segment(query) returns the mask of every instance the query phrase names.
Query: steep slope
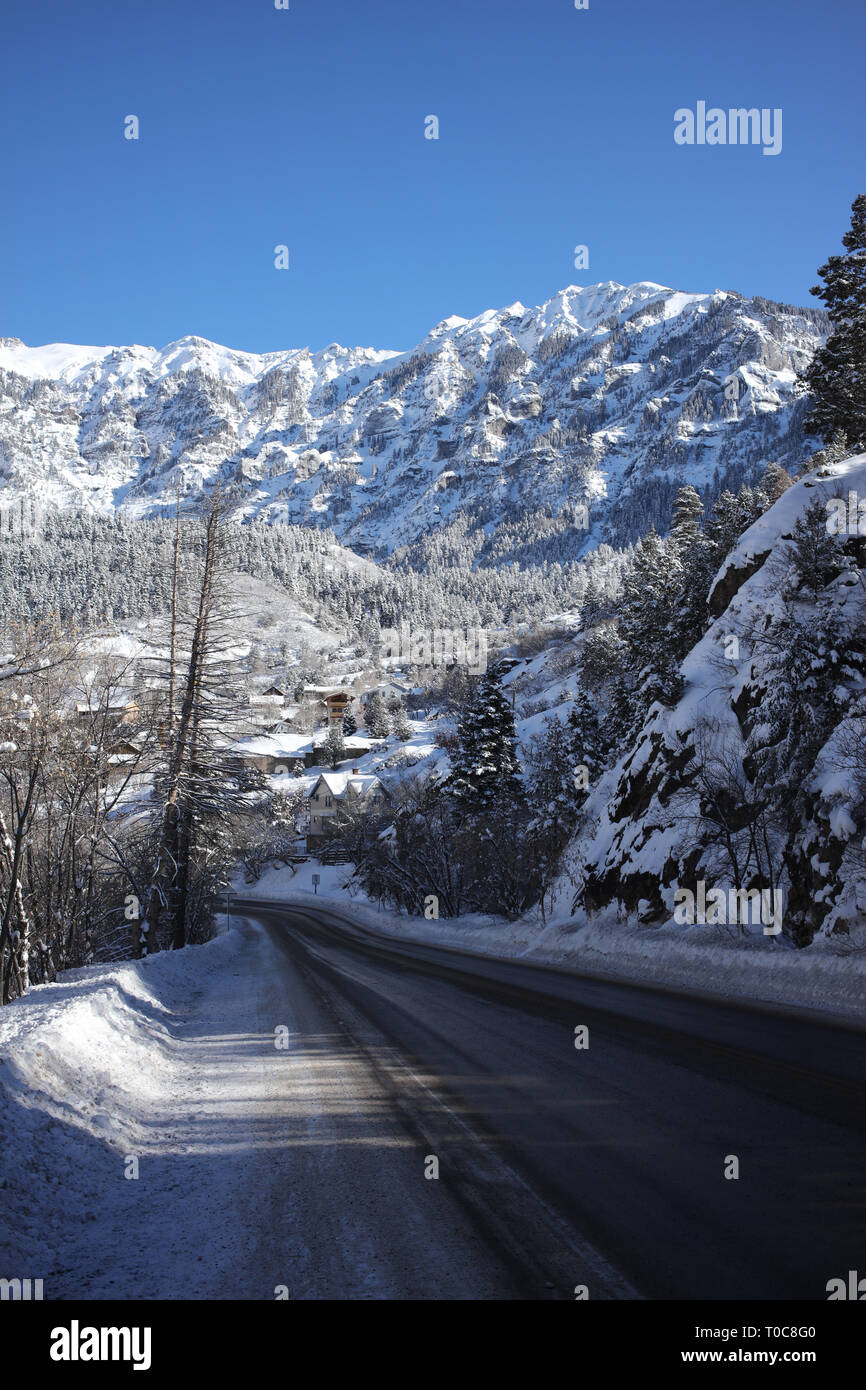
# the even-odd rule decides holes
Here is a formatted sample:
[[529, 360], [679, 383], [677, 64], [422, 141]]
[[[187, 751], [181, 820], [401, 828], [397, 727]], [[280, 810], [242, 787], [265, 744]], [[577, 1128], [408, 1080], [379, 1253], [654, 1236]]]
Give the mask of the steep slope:
[[685, 479], [702, 488], [717, 476], [734, 484], [769, 456], [793, 467], [807, 452], [801, 437], [802, 402], [794, 400], [794, 378], [824, 337], [824, 315], [730, 293], [684, 294], [648, 282], [626, 287], [612, 283], [564, 290], [536, 309], [517, 304], [470, 319], [446, 318], [410, 353], [340, 348], [250, 354], [190, 336], [164, 348], [25, 347], [18, 339], [0, 339], [0, 484], [9, 498], [23, 494], [61, 503], [154, 516], [172, 502], [179, 473], [185, 497], [194, 499], [228, 461], [237, 515], [328, 525], [352, 549], [388, 555], [469, 513], [495, 528], [526, 513], [560, 516], [573, 531], [575, 551], [602, 538], [630, 540], [653, 520], [666, 522], [673, 489]]
[[[857, 519], [856, 499], [866, 497], [866, 454], [797, 481], [742, 537], [716, 578], [709, 599], [714, 622], [683, 663], [684, 692], [674, 708], [653, 704], [635, 743], [595, 789], [587, 805], [583, 881], [577, 901], [590, 909], [618, 901], [638, 910], [647, 921], [670, 916], [678, 889], [696, 893], [698, 887], [778, 889], [784, 904], [784, 930], [802, 945], [817, 932], [843, 931], [866, 913], [866, 512]], [[852, 495], [852, 526], [833, 532], [834, 509], [843, 504], [847, 515]], [[803, 554], [815, 567], [804, 578]]]

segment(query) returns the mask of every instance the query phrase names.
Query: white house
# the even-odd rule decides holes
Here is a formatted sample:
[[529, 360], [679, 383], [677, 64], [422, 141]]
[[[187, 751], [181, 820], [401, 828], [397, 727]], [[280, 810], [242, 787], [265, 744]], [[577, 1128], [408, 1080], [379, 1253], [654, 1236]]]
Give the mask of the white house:
[[361, 801], [373, 811], [390, 798], [379, 778], [373, 774], [360, 773], [356, 768], [349, 773], [337, 772], [321, 774], [309, 793], [310, 819], [307, 840], [307, 848], [312, 849], [330, 834], [331, 828], [329, 822], [334, 816], [339, 805], [345, 801]]
[[394, 680], [387, 680], [378, 684], [362, 696], [362, 702], [365, 703], [371, 694], [376, 693], [380, 694], [386, 702], [395, 696], [402, 700], [410, 691], [410, 687]]

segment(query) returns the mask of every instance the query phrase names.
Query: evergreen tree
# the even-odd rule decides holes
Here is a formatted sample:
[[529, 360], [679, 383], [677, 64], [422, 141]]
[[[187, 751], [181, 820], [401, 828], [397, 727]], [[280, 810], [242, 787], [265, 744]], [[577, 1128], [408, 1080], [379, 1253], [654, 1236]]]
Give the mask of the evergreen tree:
[[461, 805], [465, 817], [484, 817], [517, 806], [523, 799], [513, 710], [501, 687], [500, 678], [495, 670], [491, 670], [479, 680], [475, 695], [458, 720], [458, 746], [452, 757], [452, 772], [445, 785], [451, 797]]
[[605, 613], [606, 608], [600, 586], [595, 578], [591, 577], [587, 585], [583, 602], [580, 609], [581, 628], [586, 631], [593, 627]]
[[583, 739], [575, 733], [575, 726], [569, 727], [556, 717], [546, 722], [543, 734], [531, 743], [527, 757], [529, 797], [532, 818], [527, 828], [532, 840], [543, 883], [548, 885], [555, 875], [562, 852], [573, 834], [578, 820], [579, 808], [587, 796], [586, 785], [578, 787], [575, 774], [579, 765], [588, 759], [575, 754], [575, 741], [583, 744]]
[[815, 499], [795, 521], [792, 539], [792, 558], [798, 587], [807, 589], [815, 600], [821, 591], [848, 566], [848, 560], [842, 551], [837, 538], [829, 531], [826, 509], [821, 500]]
[[690, 485], [679, 489], [674, 502], [671, 530], [671, 538], [681, 551], [693, 543], [697, 538], [703, 513], [703, 504], [696, 490]]
[[154, 780], [155, 860], [146, 889], [144, 914], [139, 925], [139, 950], [143, 956], [165, 944], [181, 948], [205, 928], [206, 904], [229, 839], [227, 812], [238, 804], [227, 773], [226, 748], [220, 732], [237, 717], [239, 702], [233, 653], [238, 615], [229, 600], [224, 496], [219, 480], [204, 519], [204, 552], [193, 605], [184, 615], [179, 584], [180, 516], [176, 517], [173, 568], [173, 591], [167, 657], [155, 659], [160, 674], [161, 740], [165, 761]]
[[847, 436], [844, 430], [836, 429], [833, 434], [830, 444], [825, 448], [818, 451], [807, 460], [803, 468], [804, 472], [815, 473], [821, 476], [831, 476], [833, 466], [849, 457], [852, 451], [848, 444]]
[[637, 543], [631, 566], [624, 575], [621, 616], [619, 630], [626, 647], [643, 710], [656, 700], [669, 704], [679, 696], [680, 682], [676, 669], [676, 653], [672, 649], [671, 637], [678, 607], [682, 566], [674, 542], [666, 542], [652, 530]]
[[355, 718], [351, 711], [347, 709], [342, 721], [342, 730], [345, 737], [350, 737], [356, 734], [358, 726]]
[[386, 738], [391, 730], [391, 721], [381, 692], [374, 690], [369, 693], [365, 701], [364, 711], [365, 725], [373, 738]]
[[760, 516], [768, 505], [767, 495], [762, 491], [742, 487], [736, 496], [726, 489], [717, 498], [707, 529], [707, 534], [715, 549], [719, 566], [735, 546], [740, 537]]
[[636, 708], [635, 699], [624, 676], [619, 676], [614, 680], [610, 693], [607, 708], [600, 727], [604, 759], [607, 764], [613, 762], [621, 756], [625, 748], [633, 739], [638, 727], [638, 716], [642, 716], [643, 711]]
[[397, 708], [394, 714], [394, 719], [393, 730], [397, 738], [403, 742], [409, 740], [412, 736], [412, 730], [404, 707], [400, 704]]
[[825, 451], [826, 463], [831, 466], [843, 461], [851, 456], [853, 452], [844, 429], [840, 428], [834, 431], [829, 447]]
[[326, 737], [321, 746], [323, 756], [332, 769], [336, 769], [341, 761], [345, 760], [347, 754], [341, 728], [336, 724], [331, 724]]
[[819, 611], [818, 619], [785, 613], [761, 638], [762, 647], [769, 652], [766, 680], [766, 695], [761, 707], [761, 717], [748, 738], [746, 764], [754, 770], [753, 780], [781, 807], [790, 826], [808, 808], [807, 780], [816, 756], [845, 708], [845, 682], [861, 682], [864, 659], [862, 644], [851, 649], [851, 633], [842, 615], [827, 603]]
[[694, 488], [688, 486], [680, 489], [675, 500], [669, 544], [675, 548], [679, 565], [679, 593], [671, 625], [672, 656], [679, 662], [702, 636], [709, 623], [707, 598], [717, 564], [716, 548], [702, 527], [703, 503]]
[[771, 505], [777, 501], [792, 484], [792, 479], [784, 467], [777, 462], [771, 461], [766, 466], [760, 485], [761, 489], [768, 498]]
[[835, 430], [843, 430], [854, 450], [866, 444], [866, 194], [860, 194], [852, 205], [851, 227], [842, 238], [845, 254], [831, 256], [818, 272], [824, 282], [823, 286], [814, 286], [810, 292], [823, 300], [834, 329], [827, 342], [815, 355], [800, 379], [812, 394], [812, 410], [805, 424], [806, 433], [831, 438]]
[[[575, 776], [578, 769], [585, 766], [588, 770], [590, 781], [594, 780], [602, 769], [604, 761], [602, 736], [597, 711], [582, 688], [577, 694], [567, 720], [570, 741], [569, 760], [572, 785], [576, 785]], [[583, 801], [588, 791], [588, 786], [578, 800]]]

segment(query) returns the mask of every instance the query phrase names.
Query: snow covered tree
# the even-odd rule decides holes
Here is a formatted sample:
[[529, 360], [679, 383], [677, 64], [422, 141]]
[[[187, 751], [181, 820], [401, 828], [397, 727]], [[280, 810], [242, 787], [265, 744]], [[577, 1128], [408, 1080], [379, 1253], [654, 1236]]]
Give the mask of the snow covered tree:
[[[128, 701], [132, 672], [127, 659], [97, 656], [86, 642], [38, 636], [34, 645], [27, 631], [15, 635], [6, 651], [16, 653], [0, 662], [0, 1003], [24, 993], [30, 985], [54, 979], [56, 971], [130, 953], [130, 922], [123, 917], [124, 894], [138, 895], [140, 871], [147, 869], [144, 828], [148, 822], [135, 798], [135, 778], [150, 771], [145, 739], [120, 734], [118, 712], [121, 696]], [[123, 742], [123, 757], [114, 751]]]
[[580, 691], [566, 723], [558, 718], [548, 719], [543, 734], [531, 742], [527, 754], [528, 799], [533, 814], [527, 830], [533, 842], [543, 886], [547, 887], [556, 874], [563, 851], [575, 832], [581, 808], [601, 767], [602, 759], [601, 737], [596, 712], [584, 693]]
[[638, 541], [631, 564], [624, 576], [619, 632], [627, 650], [634, 679], [644, 709], [657, 699], [669, 705], [679, 696], [680, 682], [676, 669], [676, 653], [671, 651], [671, 634], [677, 613], [682, 567], [675, 543], [663, 541], [653, 529]]
[[644, 711], [636, 707], [634, 694], [624, 676], [619, 675], [613, 681], [608, 694], [607, 705], [601, 724], [601, 736], [605, 762], [609, 763], [615, 761], [632, 740], [638, 729]]
[[580, 612], [581, 627], [585, 632], [595, 626], [602, 617], [607, 616], [609, 609], [609, 605], [606, 601], [600, 585], [593, 576], [588, 582]]
[[342, 729], [344, 736], [349, 737], [354, 736], [357, 732], [357, 721], [351, 711], [348, 708], [342, 720]]
[[740, 537], [766, 510], [769, 500], [762, 490], [742, 487], [736, 496], [725, 488], [717, 499], [707, 526], [707, 534], [715, 549], [719, 565], [735, 546]]
[[675, 502], [669, 544], [676, 552], [679, 567], [678, 592], [670, 627], [671, 641], [671, 657], [680, 662], [703, 634], [709, 623], [708, 594], [719, 560], [716, 546], [702, 527], [703, 505], [696, 491], [690, 487], [684, 487], [678, 492]]
[[792, 539], [792, 559], [797, 586], [809, 591], [813, 599], [817, 599], [820, 592], [848, 566], [848, 560], [842, 551], [836, 536], [829, 532], [825, 505], [816, 498], [795, 521]]
[[342, 730], [337, 724], [332, 723], [329, 728], [325, 740], [319, 745], [323, 757], [332, 769], [336, 769], [341, 761], [346, 759], [347, 753]]
[[464, 816], [483, 816], [494, 812], [504, 805], [515, 805], [523, 799], [513, 710], [502, 689], [498, 674], [492, 669], [479, 679], [474, 699], [459, 718], [457, 732], [458, 746], [452, 758], [452, 772], [446, 783], [448, 794], [460, 804]]
[[844, 430], [838, 428], [833, 434], [829, 445], [813, 454], [804, 465], [803, 471], [817, 474], [821, 476], [830, 476], [834, 465], [845, 460], [855, 452], [848, 444], [847, 436]]
[[580, 671], [581, 685], [591, 692], [600, 692], [622, 672], [628, 660], [627, 649], [614, 622], [603, 622], [587, 635], [584, 642]]
[[767, 497], [771, 505], [777, 501], [792, 484], [792, 479], [785, 468], [780, 464], [774, 461], [769, 461], [766, 466], [760, 485], [761, 489]]
[[366, 698], [364, 708], [364, 716], [366, 728], [373, 738], [386, 738], [391, 730], [391, 720], [381, 692], [375, 690], [370, 692]]
[[571, 744], [570, 757], [575, 768], [586, 766], [591, 778], [596, 777], [602, 769], [604, 760], [603, 742], [597, 709], [590, 701], [585, 691], [581, 689], [577, 694], [567, 720]]
[[[694, 760], [689, 769], [689, 788], [684, 809], [686, 822], [693, 821], [693, 838], [700, 855], [701, 872], [714, 879], [728, 880], [737, 891], [745, 886], [773, 889], [778, 883], [782, 859], [783, 839], [772, 799], [762, 778], [754, 778], [755, 765], [745, 758], [742, 742], [727, 725], [704, 711], [698, 716], [694, 731]], [[737, 935], [745, 935], [745, 922], [737, 921]]]
[[703, 504], [697, 492], [691, 485], [679, 489], [674, 502], [670, 536], [680, 550], [685, 549], [697, 539], [703, 514]]
[[471, 891], [471, 870], [457, 826], [453, 801], [442, 793], [441, 785], [433, 777], [408, 778], [396, 786], [388, 813], [391, 823], [384, 833], [364, 837], [355, 847], [353, 877], [371, 898], [392, 904], [419, 916], [432, 909], [436, 917], [452, 917], [479, 905]]
[[789, 610], [766, 630], [754, 635], [765, 657], [766, 692], [758, 720], [747, 739], [747, 764], [753, 771], [753, 777], [780, 806], [791, 824], [802, 811], [806, 792], [805, 783], [815, 757], [846, 708], [845, 683], [862, 683], [864, 662], [864, 642], [852, 643], [852, 635], [837, 607], [823, 602], [817, 614], [801, 615]]
[[850, 229], [843, 236], [844, 254], [831, 256], [818, 272], [825, 284], [811, 288], [811, 293], [823, 300], [834, 329], [825, 345], [819, 349], [800, 379], [812, 395], [812, 409], [804, 427], [807, 433], [830, 438], [836, 430], [843, 430], [854, 450], [866, 444], [866, 193], [854, 199]]
[[155, 660], [161, 694], [160, 742], [165, 754], [153, 783], [157, 824], [154, 860], [140, 924], [139, 946], [142, 956], [165, 945], [178, 948], [208, 933], [210, 893], [221, 883], [233, 855], [226, 813], [245, 806], [245, 789], [232, 779], [224, 732], [240, 721], [239, 672], [234, 654], [238, 616], [229, 596], [224, 497], [219, 479], [204, 517], [204, 547], [192, 603], [186, 609], [178, 582], [174, 584], [167, 657]]
[[400, 704], [394, 713], [394, 721], [393, 730], [396, 736], [401, 742], [405, 742], [412, 737], [412, 729], [407, 716], [405, 708]]

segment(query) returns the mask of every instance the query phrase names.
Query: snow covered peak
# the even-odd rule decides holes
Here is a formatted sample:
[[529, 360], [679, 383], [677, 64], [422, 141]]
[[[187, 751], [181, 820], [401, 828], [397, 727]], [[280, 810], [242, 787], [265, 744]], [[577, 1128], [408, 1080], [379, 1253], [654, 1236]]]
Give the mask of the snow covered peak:
[[[152, 515], [171, 503], [179, 476], [190, 500], [228, 465], [240, 516], [326, 525], [360, 551], [382, 553], [415, 543], [481, 505], [499, 515], [586, 506], [593, 515], [584, 543], [631, 539], [651, 522], [667, 526], [670, 486], [685, 479], [700, 487], [757, 465], [770, 449], [781, 463], [796, 466], [808, 451], [797, 425], [805, 405], [794, 397], [796, 375], [819, 345], [825, 325], [820, 310], [798, 310], [732, 294], [681, 292], [647, 281], [627, 286], [611, 281], [561, 289], [542, 305], [528, 308], [520, 301], [467, 318], [452, 313], [408, 351], [339, 345], [248, 353], [190, 334], [162, 347], [52, 344], [31, 349], [16, 339], [0, 339], [0, 480], [6, 489], [52, 503]], [[740, 391], [735, 404], [725, 397], [724, 383], [735, 373]]]

